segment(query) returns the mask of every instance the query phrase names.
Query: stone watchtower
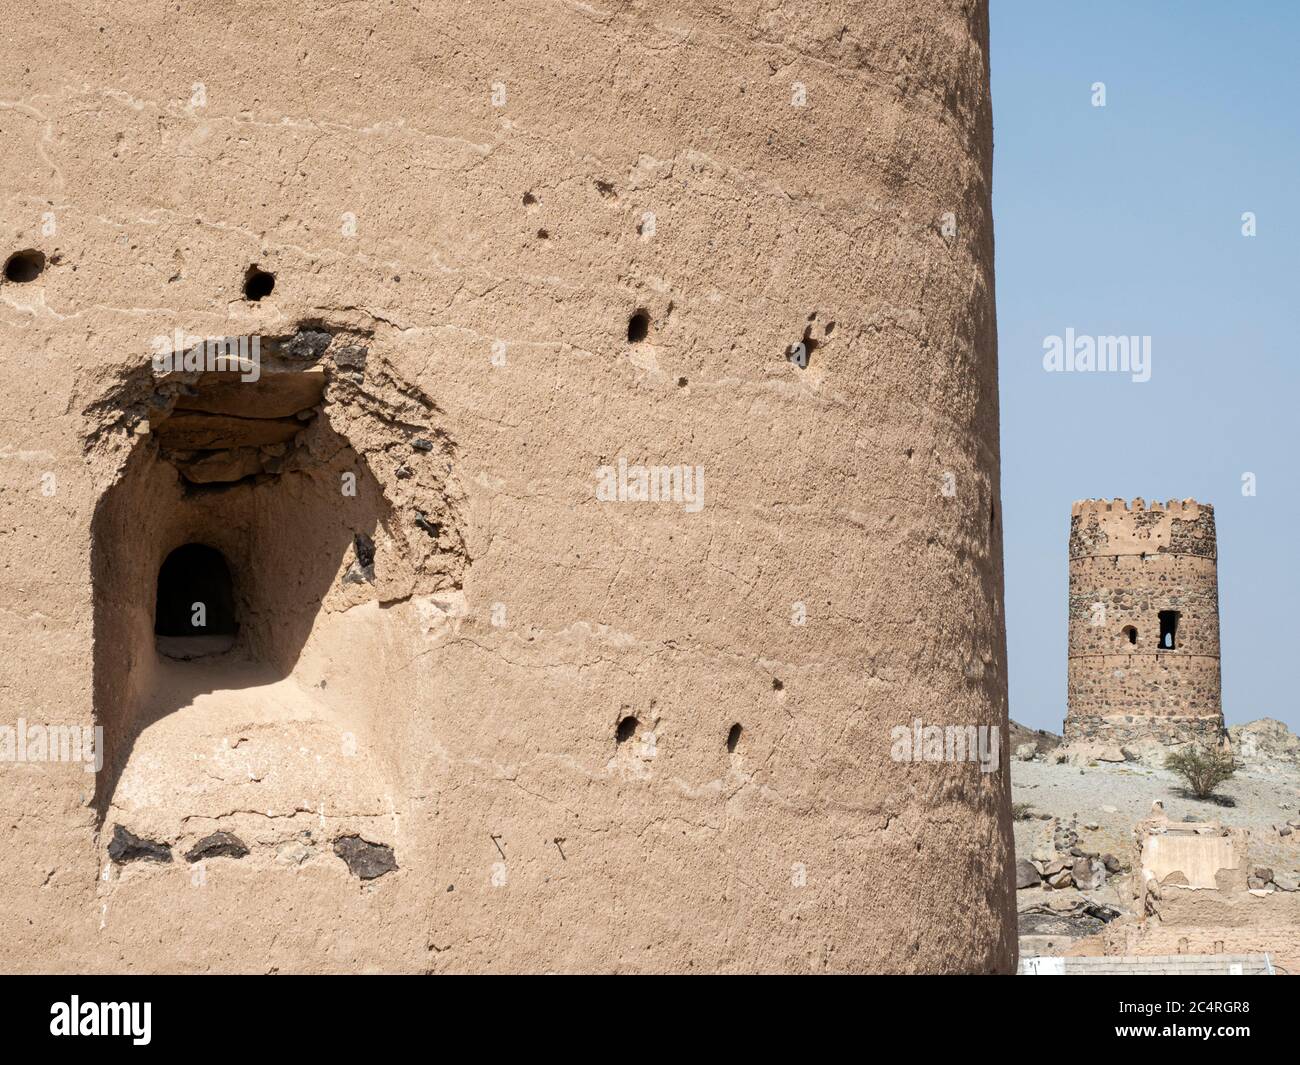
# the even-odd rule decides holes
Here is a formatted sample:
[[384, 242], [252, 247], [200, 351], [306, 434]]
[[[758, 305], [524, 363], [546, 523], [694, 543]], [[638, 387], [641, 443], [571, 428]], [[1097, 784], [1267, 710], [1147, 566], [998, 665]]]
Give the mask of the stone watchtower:
[[1213, 507], [1190, 499], [1146, 506], [1145, 502], [1084, 500], [1073, 504], [1070, 539], [1068, 710], [1064, 729], [1067, 742], [1090, 741], [1118, 744], [1152, 738], [1169, 745], [1191, 739], [1214, 744], [1222, 736], [1216, 534]]

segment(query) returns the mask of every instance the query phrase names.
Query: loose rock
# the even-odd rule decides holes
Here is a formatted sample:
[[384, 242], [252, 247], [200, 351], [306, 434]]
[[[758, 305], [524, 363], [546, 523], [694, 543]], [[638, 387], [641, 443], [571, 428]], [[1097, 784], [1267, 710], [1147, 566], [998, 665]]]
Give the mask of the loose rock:
[[1081, 858], [1076, 860], [1072, 868], [1072, 878], [1076, 887], [1083, 891], [1092, 891], [1098, 889], [1105, 883], [1106, 871], [1104, 865], [1095, 858]]
[[1016, 884], [1017, 890], [1037, 886], [1041, 880], [1039, 872], [1031, 863], [1023, 859], [1019, 859], [1016, 863]]

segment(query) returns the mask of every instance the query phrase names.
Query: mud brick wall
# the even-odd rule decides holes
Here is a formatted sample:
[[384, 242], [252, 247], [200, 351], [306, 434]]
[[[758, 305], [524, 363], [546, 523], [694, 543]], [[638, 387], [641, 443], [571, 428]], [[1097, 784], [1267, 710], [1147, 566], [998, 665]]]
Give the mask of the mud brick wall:
[[[973, 764], [899, 761], [890, 752], [896, 726], [1007, 727], [986, 1], [920, 0], [882, 4], [676, 0], [609, 5], [508, 0], [383, 5], [31, 0], [0, 17], [0, 261], [13, 263], [0, 285], [0, 685], [14, 719], [104, 728], [107, 757], [98, 780], [79, 765], [0, 766], [0, 968], [190, 971], [1012, 971], [1016, 944], [1009, 776]], [[154, 598], [164, 560], [195, 542], [224, 557], [239, 625], [229, 659], [168, 660], [158, 649]], [[152, 369], [156, 338], [258, 338], [265, 366], [257, 386]], [[700, 503], [601, 492], [609, 469], [703, 470]]]

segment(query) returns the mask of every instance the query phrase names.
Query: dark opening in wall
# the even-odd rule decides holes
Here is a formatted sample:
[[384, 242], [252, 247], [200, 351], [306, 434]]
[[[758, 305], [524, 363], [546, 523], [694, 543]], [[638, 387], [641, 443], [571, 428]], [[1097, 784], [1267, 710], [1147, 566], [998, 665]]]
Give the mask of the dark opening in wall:
[[629, 319], [627, 330], [627, 338], [629, 342], [636, 343], [644, 341], [648, 335], [650, 323], [649, 313], [644, 310], [638, 310]]
[[729, 753], [735, 753], [742, 733], [742, 727], [739, 723], [735, 723], [731, 727], [728, 734], [726, 744]]
[[4, 276], [7, 281], [18, 283], [28, 283], [35, 280], [44, 270], [46, 263], [46, 259], [43, 252], [33, 249], [29, 249], [16, 252], [7, 259], [4, 266]]
[[1177, 649], [1177, 629], [1180, 613], [1176, 611], [1160, 611], [1158, 615], [1160, 628], [1159, 641], [1159, 649]]
[[1137, 631], [1135, 627], [1130, 625], [1123, 628], [1121, 633], [1130, 645], [1136, 645], [1138, 637]]
[[269, 295], [273, 290], [275, 283], [274, 275], [260, 269], [257, 265], [249, 266], [245, 276], [244, 293], [247, 300], [254, 301], [259, 301]]
[[617, 725], [616, 736], [616, 743], [621, 745], [634, 737], [639, 722], [635, 716], [628, 716], [621, 719]]
[[159, 651], [170, 657], [187, 658], [230, 650], [238, 631], [234, 602], [233, 584], [229, 568], [220, 551], [202, 544], [190, 543], [173, 550], [164, 561], [158, 574], [154, 629]]
[[[259, 375], [249, 381], [233, 370], [175, 370], [159, 375], [146, 354], [84, 410], [85, 447], [116, 461], [94, 506], [92, 537], [94, 721], [104, 729], [104, 765], [94, 778], [96, 826], [152, 820], [160, 839], [192, 817], [214, 822], [251, 801], [241, 775], [214, 776], [209, 762], [184, 752], [211, 751], [236, 728], [265, 725], [266, 750], [320, 754], [292, 764], [302, 795], [325, 794], [335, 778], [350, 796], [365, 791], [356, 808], [378, 808], [391, 787], [385, 774], [399, 771], [397, 749], [350, 750], [342, 737], [370, 728], [373, 707], [398, 705], [407, 696], [385, 656], [423, 615], [403, 598], [461, 586], [463, 537], [444, 479], [451, 471], [452, 440], [440, 429], [438, 404], [372, 349], [368, 333], [308, 322], [286, 335], [261, 335]], [[329, 662], [365, 661], [374, 669], [363, 694], [340, 695]], [[296, 677], [290, 708], [271, 687]], [[134, 425], [131, 447], [106, 446]], [[212, 350], [205, 345], [194, 357], [201, 367]], [[159, 774], [156, 766], [176, 763], [176, 773]], [[384, 611], [350, 609], [382, 601]]]

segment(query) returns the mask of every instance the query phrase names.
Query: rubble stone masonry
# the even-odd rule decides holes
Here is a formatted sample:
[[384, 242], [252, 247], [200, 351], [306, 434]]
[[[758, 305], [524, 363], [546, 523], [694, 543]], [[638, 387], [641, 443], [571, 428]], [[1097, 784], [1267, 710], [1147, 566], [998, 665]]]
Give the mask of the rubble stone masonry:
[[1143, 500], [1084, 500], [1073, 504], [1070, 541], [1068, 710], [1065, 726], [1066, 741], [1132, 742], [1153, 738], [1169, 745], [1191, 739], [1214, 743], [1222, 733], [1216, 538], [1213, 507], [1190, 500], [1145, 504]]

